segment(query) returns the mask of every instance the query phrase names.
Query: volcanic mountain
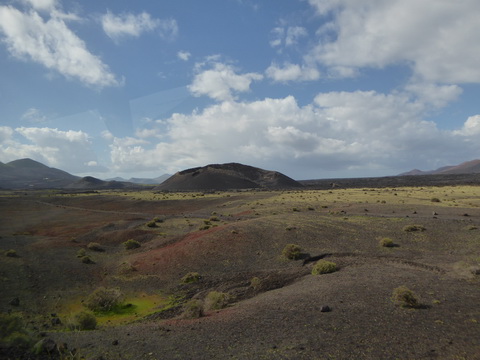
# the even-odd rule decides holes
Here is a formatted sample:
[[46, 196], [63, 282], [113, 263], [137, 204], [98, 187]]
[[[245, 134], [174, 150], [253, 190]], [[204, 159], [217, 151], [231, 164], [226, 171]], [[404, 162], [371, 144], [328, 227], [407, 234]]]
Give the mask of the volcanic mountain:
[[185, 170], [178, 172], [155, 188], [155, 190], [166, 190], [170, 191], [187, 190], [220, 190], [249, 189], [253, 188], [268, 189], [298, 188], [303, 186], [298, 182], [278, 172], [265, 170], [250, 166], [237, 163], [229, 163], [225, 164], [212, 164], [202, 167], [198, 167]]
[[26, 158], [13, 161], [5, 164], [0, 163], [0, 187], [3, 188], [17, 189], [26, 188], [60, 188], [78, 180], [80, 178], [64, 171], [54, 168], [49, 167], [31, 159]]
[[405, 173], [400, 174], [400, 176], [409, 175], [418, 175], [441, 174], [471, 174], [480, 173], [480, 160], [475, 160], [464, 162], [458, 165], [446, 166], [439, 168], [435, 170], [427, 171], [423, 171], [416, 169], [410, 171]]

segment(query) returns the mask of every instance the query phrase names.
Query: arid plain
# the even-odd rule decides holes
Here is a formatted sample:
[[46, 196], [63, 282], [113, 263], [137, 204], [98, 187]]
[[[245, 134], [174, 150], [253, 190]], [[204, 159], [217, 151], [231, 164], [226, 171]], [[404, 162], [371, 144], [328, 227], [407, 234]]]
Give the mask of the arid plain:
[[[37, 345], [38, 358], [93, 359], [480, 359], [480, 186], [454, 186], [272, 191], [201, 192], [109, 191], [78, 193], [53, 190], [43, 191], [3, 191], [0, 195], [0, 286], [0, 311], [21, 320], [25, 326], [21, 333], [33, 344], [43, 339], [43, 347]], [[87, 308], [92, 295], [98, 288], [118, 294], [119, 303], [107, 310]], [[417, 302], [411, 306], [391, 298], [394, 290], [403, 286], [411, 290]], [[36, 358], [15, 348], [2, 339], [1, 353], [4, 358]], [[312, 276], [312, 270], [320, 259], [335, 263], [337, 271]], [[87, 313], [95, 318], [95, 330], [79, 330], [79, 313]], [[298, 245], [297, 252], [290, 260], [283, 252], [287, 244]], [[211, 307], [211, 293], [222, 299]], [[126, 249], [129, 240], [136, 245]]]

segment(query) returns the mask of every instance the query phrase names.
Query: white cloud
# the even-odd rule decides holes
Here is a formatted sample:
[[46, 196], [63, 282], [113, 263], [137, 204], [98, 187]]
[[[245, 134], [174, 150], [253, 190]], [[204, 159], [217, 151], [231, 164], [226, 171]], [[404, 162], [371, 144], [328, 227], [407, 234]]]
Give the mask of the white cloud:
[[191, 56], [191, 53], [187, 51], [179, 51], [177, 54], [178, 58], [184, 61], [188, 61]]
[[21, 127], [14, 129], [3, 127], [0, 131], [0, 159], [5, 162], [21, 158], [31, 158], [50, 166], [75, 173], [91, 170], [95, 168], [98, 172], [102, 167], [93, 164], [98, 162], [92, 147], [93, 145], [88, 135], [81, 131], [62, 131], [57, 129], [32, 127]]
[[320, 77], [320, 72], [316, 68], [310, 67], [304, 65], [302, 66], [295, 64], [285, 63], [283, 67], [280, 67], [276, 64], [272, 64], [266, 71], [266, 75], [270, 78], [277, 82], [300, 81], [309, 81], [318, 80]]
[[249, 91], [252, 81], [262, 80], [263, 78], [262, 74], [255, 73], [237, 74], [235, 68], [230, 65], [217, 62], [213, 62], [210, 69], [204, 70], [205, 64], [197, 64], [197, 72], [192, 83], [188, 88], [195, 96], [207, 95], [213, 99], [222, 101], [225, 100], [232, 100], [236, 97], [232, 93], [245, 92]]
[[354, 1], [350, 0], [309, 0], [310, 4], [315, 7], [320, 15], [324, 16], [330, 12], [334, 20], [326, 25], [328, 29], [320, 30], [321, 40], [308, 56], [329, 67], [383, 67], [394, 64], [404, 64], [412, 67], [415, 75], [423, 81], [437, 83], [463, 83], [480, 82], [480, 68], [477, 60], [480, 56], [480, 44], [477, 37], [480, 32], [480, 2], [473, 0], [461, 0], [453, 2], [449, 0], [393, 0], [389, 1], [377, 0]]
[[[251, 102], [225, 101], [188, 114], [176, 114], [162, 122], [162, 136], [154, 143], [140, 142], [133, 139], [116, 139], [111, 147], [111, 160], [118, 171], [141, 171], [152, 170], [172, 173], [185, 168], [204, 165], [209, 163], [237, 161], [265, 168], [275, 168], [281, 171], [296, 169], [296, 173], [288, 175], [304, 178], [327, 177], [329, 170], [336, 170], [336, 175], [355, 176], [355, 169], [359, 169], [365, 177], [368, 170], [373, 172], [369, 175], [396, 174], [414, 167], [427, 168], [474, 157], [479, 148], [471, 135], [480, 132], [480, 117], [472, 117], [467, 120], [462, 131], [442, 131], [432, 122], [422, 120], [430, 106], [408, 92], [384, 94], [373, 91], [357, 91], [353, 92], [331, 92], [318, 94], [312, 104], [300, 106], [293, 96], [277, 99], [267, 99]], [[148, 135], [153, 139], [154, 130], [149, 130]]]
[[279, 47], [283, 45], [287, 47], [296, 45], [302, 37], [308, 36], [308, 32], [304, 27], [296, 26], [286, 26], [284, 27], [275, 27], [271, 32], [272, 36], [272, 40], [270, 40], [270, 45], [273, 47]]
[[22, 115], [21, 120], [26, 120], [33, 123], [41, 123], [46, 121], [47, 117], [43, 114], [42, 114], [40, 110], [35, 108], [30, 108]]
[[[468, 118], [461, 129], [454, 132], [456, 134], [457, 134], [469, 137], [476, 136], [480, 135], [480, 115], [475, 115]], [[475, 139], [476, 142], [479, 139]]]
[[37, 12], [31, 10], [26, 14], [10, 6], [0, 6], [0, 34], [4, 33], [3, 40], [11, 55], [20, 59], [33, 61], [58, 72], [68, 78], [75, 78], [87, 85], [100, 87], [115, 86], [120, 84], [107, 65], [103, 63], [101, 59], [88, 51], [85, 43], [73, 32], [67, 26], [61, 17], [53, 15], [45, 22]]
[[35, 9], [41, 11], [49, 11], [54, 10], [57, 4], [57, 0], [24, 0], [24, 2], [28, 4]]
[[138, 37], [145, 32], [152, 32], [157, 29], [161, 37], [168, 39], [176, 37], [178, 30], [178, 25], [174, 19], [167, 19], [163, 20], [152, 18], [149, 13], [143, 12], [137, 15], [129, 13], [115, 15], [108, 11], [107, 14], [103, 15], [101, 20], [103, 29], [109, 37], [115, 40], [120, 40], [121, 38], [129, 36], [134, 37]]

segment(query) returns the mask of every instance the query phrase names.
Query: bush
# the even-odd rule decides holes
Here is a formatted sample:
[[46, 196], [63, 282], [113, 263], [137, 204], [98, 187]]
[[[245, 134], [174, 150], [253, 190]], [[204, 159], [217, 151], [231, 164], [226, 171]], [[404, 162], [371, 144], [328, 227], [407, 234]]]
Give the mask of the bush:
[[431, 197], [431, 202], [437, 202], [437, 203], [441, 202], [439, 198], [433, 197], [432, 199]]
[[123, 244], [126, 250], [130, 250], [138, 248], [142, 245], [137, 241], [133, 239], [126, 240]]
[[253, 277], [250, 281], [250, 287], [254, 289], [255, 290], [259, 289], [261, 285], [261, 279], [257, 277]]
[[223, 308], [226, 307], [230, 298], [228, 294], [220, 292], [214, 291], [208, 293], [204, 301], [204, 309], [207, 310], [218, 310]]
[[113, 288], [106, 289], [102, 287], [97, 289], [87, 298], [85, 302], [85, 306], [89, 309], [95, 312], [104, 312], [113, 311], [117, 309], [121, 305], [123, 301], [123, 295], [119, 289]]
[[188, 272], [183, 278], [182, 276], [181, 282], [185, 284], [198, 282], [201, 278], [200, 274], [196, 272]]
[[10, 249], [6, 251], [5, 254], [8, 257], [19, 257], [16, 251], [17, 250], [11, 249]]
[[419, 306], [419, 302], [414, 292], [409, 289], [405, 286], [402, 286], [395, 288], [392, 293], [392, 301], [397, 305], [404, 307], [414, 308]]
[[104, 251], [104, 248], [98, 243], [94, 242], [90, 242], [87, 246], [88, 249], [93, 251], [102, 252]]
[[151, 220], [153, 221], [148, 221], [150, 222], [146, 223], [147, 226], [152, 228], [155, 227], [156, 227], [156, 222], [155, 220]]
[[293, 260], [295, 260], [299, 258], [301, 254], [301, 249], [299, 245], [293, 244], [287, 244], [284, 248], [282, 252], [282, 255], [288, 259]]
[[410, 232], [420, 231], [424, 231], [427, 229], [422, 225], [406, 225], [403, 229], [403, 231]]
[[2, 345], [25, 348], [31, 345], [32, 339], [27, 331], [24, 326], [23, 320], [20, 316], [11, 314], [0, 313], [0, 344]]
[[86, 256], [86, 252], [85, 249], [82, 248], [78, 250], [77, 253], [77, 257], [80, 258], [84, 258], [82, 257]]
[[386, 238], [381, 238], [379, 241], [379, 245], [383, 247], [394, 247], [395, 245], [392, 239], [385, 237]]
[[97, 325], [97, 321], [95, 316], [91, 313], [87, 312], [80, 312], [74, 316], [74, 322], [72, 327], [75, 329], [82, 330], [93, 330], [95, 329]]
[[95, 262], [88, 256], [85, 256], [81, 257], [81, 259], [82, 263], [87, 264], [95, 264]]
[[337, 271], [337, 267], [335, 263], [333, 262], [328, 261], [324, 260], [320, 260], [313, 266], [312, 271], [312, 275], [317, 275], [331, 273]]
[[182, 317], [185, 318], [198, 318], [202, 316], [203, 316], [203, 303], [199, 300], [191, 300], [184, 304], [183, 308]]

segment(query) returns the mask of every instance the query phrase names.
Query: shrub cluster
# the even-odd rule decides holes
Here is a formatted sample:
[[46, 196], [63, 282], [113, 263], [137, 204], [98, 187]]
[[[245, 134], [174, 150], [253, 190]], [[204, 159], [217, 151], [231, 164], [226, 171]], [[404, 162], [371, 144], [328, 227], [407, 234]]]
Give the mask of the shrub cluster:
[[104, 312], [113, 311], [121, 305], [123, 301], [123, 295], [119, 289], [113, 288], [108, 288], [100, 287], [93, 292], [85, 301], [85, 306], [89, 309], [95, 312]]
[[403, 229], [403, 231], [410, 232], [414, 232], [418, 231], [421, 232], [426, 230], [426, 228], [422, 225], [406, 225]]
[[209, 310], [218, 310], [223, 308], [226, 307], [229, 301], [230, 297], [228, 294], [222, 292], [212, 291], [207, 294], [207, 295], [204, 301], [204, 309], [208, 311]]
[[103, 247], [98, 243], [94, 242], [90, 242], [87, 246], [88, 249], [94, 251], [101, 252], [105, 251]]
[[403, 307], [414, 308], [419, 306], [419, 302], [417, 297], [416, 294], [405, 286], [402, 286], [395, 288], [392, 293], [392, 300], [395, 304]]
[[312, 269], [312, 275], [317, 275], [331, 273], [337, 271], [337, 267], [335, 263], [325, 260], [320, 260], [316, 263], [315, 263]]
[[133, 239], [129, 239], [123, 243], [124, 246], [126, 250], [130, 250], [138, 248], [142, 245], [137, 241]]
[[200, 274], [197, 272], [188, 272], [183, 278], [182, 276], [181, 282], [185, 284], [198, 282], [201, 278]]
[[385, 237], [386, 238], [381, 238], [379, 241], [379, 245], [383, 247], [394, 247], [395, 245], [392, 239]]
[[293, 244], [287, 244], [284, 248], [282, 252], [282, 255], [288, 259], [291, 260], [296, 260], [300, 257], [301, 253], [301, 249], [299, 245]]

